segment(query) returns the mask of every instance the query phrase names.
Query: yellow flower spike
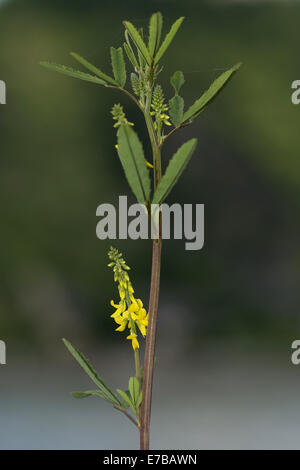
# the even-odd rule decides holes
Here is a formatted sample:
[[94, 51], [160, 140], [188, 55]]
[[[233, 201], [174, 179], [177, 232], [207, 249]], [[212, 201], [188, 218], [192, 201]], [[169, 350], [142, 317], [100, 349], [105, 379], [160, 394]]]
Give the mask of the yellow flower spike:
[[119, 149], [119, 145], [117, 144], [116, 143], [115, 148], [118, 150]]
[[148, 316], [143, 304], [142, 300], [134, 297], [134, 290], [130, 281], [130, 278], [127, 272], [130, 268], [126, 264], [120, 253], [115, 249], [111, 249], [109, 253], [109, 257], [112, 262], [108, 266], [112, 267], [114, 272], [114, 279], [118, 284], [118, 288], [120, 299], [119, 304], [112, 300], [109, 303], [115, 308], [115, 312], [110, 315], [114, 320], [117, 325], [115, 331], [122, 332], [128, 328], [131, 331], [127, 338], [132, 341], [132, 346], [134, 350], [138, 349], [139, 345], [137, 332], [140, 332], [144, 338], [146, 335], [148, 323]]

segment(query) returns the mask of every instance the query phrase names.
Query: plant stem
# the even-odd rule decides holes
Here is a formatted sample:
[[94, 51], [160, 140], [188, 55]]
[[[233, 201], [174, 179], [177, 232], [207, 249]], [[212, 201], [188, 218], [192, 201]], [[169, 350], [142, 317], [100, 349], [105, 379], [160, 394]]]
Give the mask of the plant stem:
[[153, 244], [152, 259], [152, 268], [150, 294], [149, 307], [148, 327], [146, 339], [146, 345], [144, 365], [143, 397], [141, 409], [140, 422], [140, 449], [145, 450], [149, 449], [150, 422], [151, 414], [152, 388], [153, 381], [154, 363], [155, 354], [156, 334], [158, 311], [159, 290], [160, 282], [161, 250], [161, 238], [158, 240], [154, 240]]
[[134, 352], [135, 365], [136, 373], [137, 380], [140, 382], [140, 366], [139, 353], [139, 349], [135, 349]]
[[[148, 318], [148, 326], [146, 338], [146, 344], [144, 364], [143, 396], [140, 415], [140, 449], [145, 450], [149, 449], [152, 390], [154, 366], [158, 309], [160, 279], [162, 239], [161, 238], [161, 218], [159, 225], [159, 238], [153, 241], [152, 258], [152, 268]], [[153, 154], [154, 176], [154, 188], [156, 188], [161, 178], [161, 155], [159, 145], [157, 141], [153, 127], [153, 122], [149, 112], [151, 96], [148, 95], [145, 110], [145, 118], [151, 142]]]

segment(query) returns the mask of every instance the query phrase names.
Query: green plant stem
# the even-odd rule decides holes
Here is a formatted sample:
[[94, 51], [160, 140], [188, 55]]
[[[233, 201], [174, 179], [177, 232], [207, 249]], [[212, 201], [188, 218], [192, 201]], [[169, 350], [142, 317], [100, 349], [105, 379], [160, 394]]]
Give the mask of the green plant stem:
[[135, 365], [136, 373], [137, 380], [140, 382], [140, 366], [139, 353], [139, 349], [135, 349], [134, 352]]
[[113, 405], [114, 408], [120, 411], [134, 424], [135, 424], [135, 426], [139, 427], [138, 422], [123, 408], [121, 406]]
[[[150, 433], [151, 404], [152, 400], [152, 390], [154, 366], [158, 309], [160, 280], [162, 238], [161, 237], [161, 221], [160, 219], [159, 238], [153, 241], [152, 258], [152, 267], [150, 291], [148, 319], [148, 326], [146, 340], [146, 344], [144, 364], [143, 396], [140, 417], [140, 449], [145, 450], [149, 449]], [[153, 154], [154, 176], [154, 185], [156, 188], [161, 178], [161, 155], [159, 145], [157, 141], [153, 127], [153, 122], [149, 111], [151, 96], [148, 95], [145, 110], [145, 118], [151, 142]]]
[[107, 88], [115, 89], [120, 91], [126, 94], [138, 107], [140, 109], [143, 111], [143, 108], [136, 98], [127, 90], [121, 87], [112, 85], [106, 85]]
[[181, 129], [191, 124], [193, 122], [188, 121], [188, 122], [183, 123], [174, 128], [171, 132], [164, 137], [160, 144], [160, 147], [172, 136]]

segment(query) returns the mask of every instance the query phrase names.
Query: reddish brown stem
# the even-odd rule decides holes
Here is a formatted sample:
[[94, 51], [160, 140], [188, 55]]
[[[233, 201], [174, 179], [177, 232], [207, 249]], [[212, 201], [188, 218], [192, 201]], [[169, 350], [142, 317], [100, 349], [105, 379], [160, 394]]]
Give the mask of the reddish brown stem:
[[155, 353], [156, 335], [158, 311], [159, 292], [160, 282], [161, 256], [161, 250], [162, 244], [161, 239], [153, 241], [152, 262], [152, 268], [150, 294], [149, 305], [148, 330], [147, 329], [144, 369], [143, 394], [143, 399], [141, 409], [140, 442], [140, 449], [145, 450], [149, 449], [150, 420], [151, 414], [152, 389]]

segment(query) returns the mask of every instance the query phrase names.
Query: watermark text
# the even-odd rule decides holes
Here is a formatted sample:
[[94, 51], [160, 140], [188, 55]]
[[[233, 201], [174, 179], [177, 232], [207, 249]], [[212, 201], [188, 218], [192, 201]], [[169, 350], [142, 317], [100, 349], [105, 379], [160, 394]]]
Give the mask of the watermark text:
[[199, 250], [203, 248], [204, 242], [204, 204], [182, 204], [175, 203], [170, 206], [167, 204], [152, 204], [149, 212], [145, 205], [136, 203], [128, 207], [127, 200], [127, 196], [119, 196], [119, 206], [117, 209], [113, 204], [105, 203], [101, 204], [97, 207], [96, 216], [102, 217], [96, 227], [96, 235], [101, 240], [109, 239], [112, 240], [129, 238], [133, 240], [142, 239], [158, 239], [161, 231], [161, 239], [185, 239], [185, 250]]

